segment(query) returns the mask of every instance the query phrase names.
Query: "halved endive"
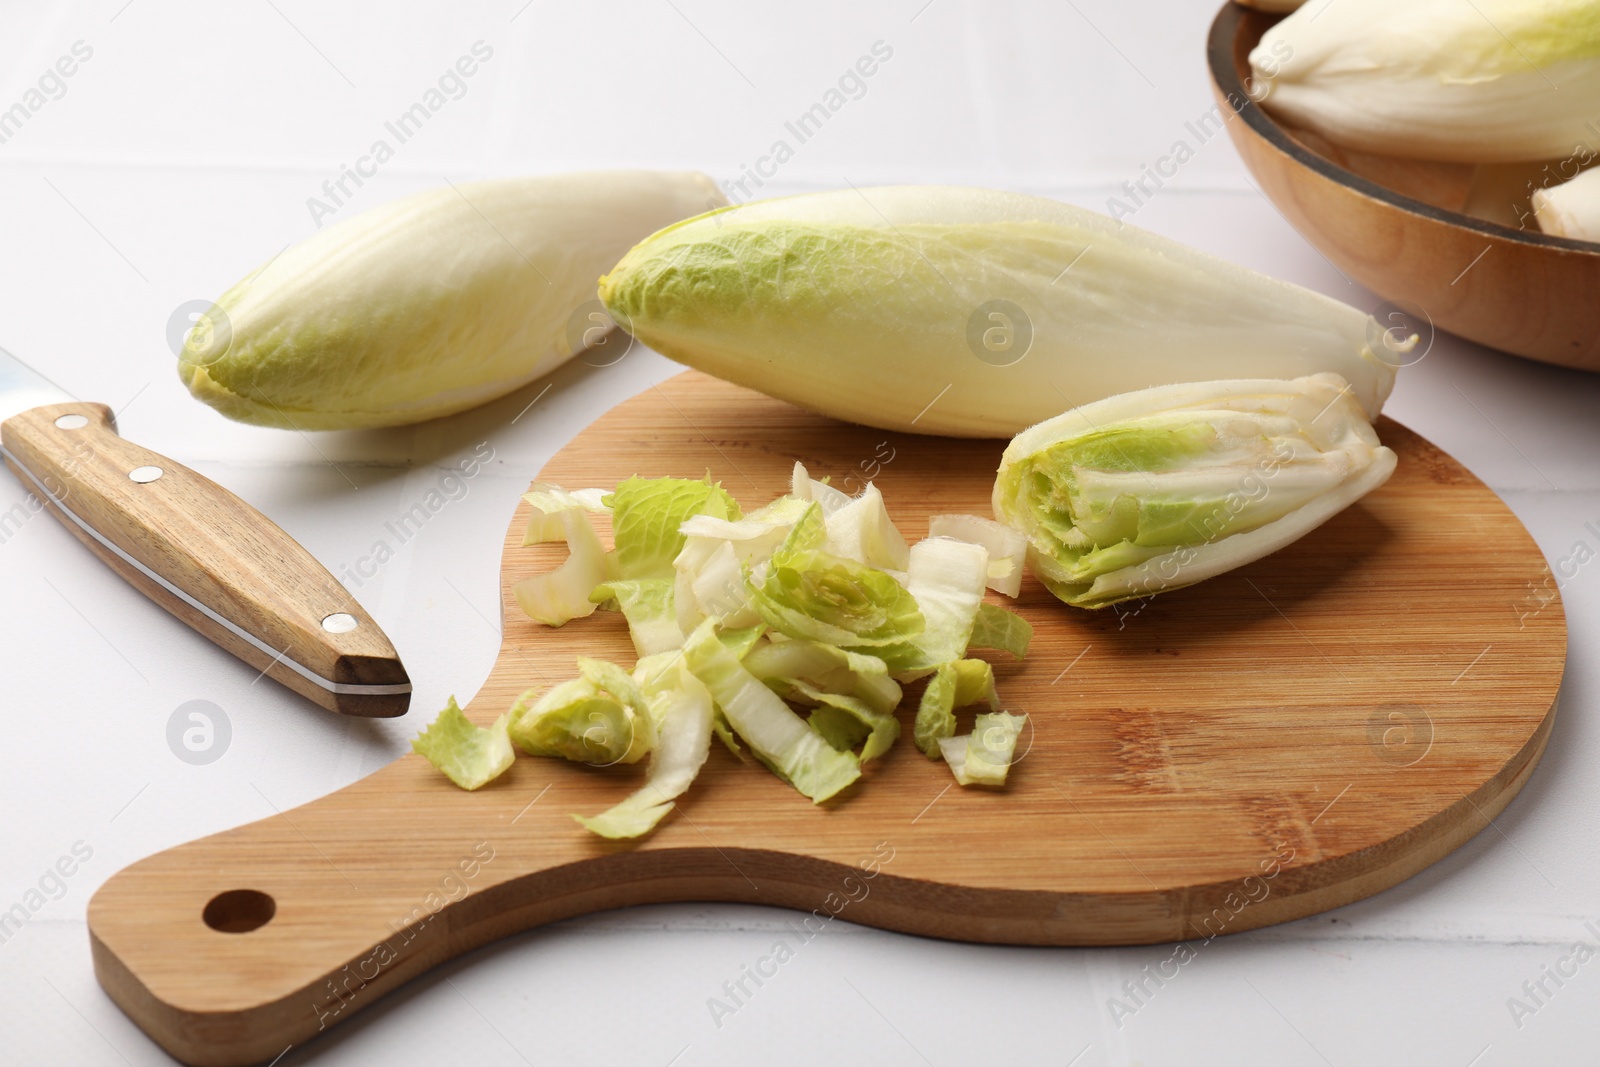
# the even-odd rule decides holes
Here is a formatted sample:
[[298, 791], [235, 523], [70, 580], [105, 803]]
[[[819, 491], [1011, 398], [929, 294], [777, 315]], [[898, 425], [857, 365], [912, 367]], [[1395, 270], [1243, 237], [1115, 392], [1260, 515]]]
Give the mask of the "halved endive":
[[1230, 380], [1163, 386], [1107, 399], [1069, 411], [1017, 435], [1003, 454], [993, 495], [995, 516], [1028, 536], [1028, 567], [1060, 599], [1077, 607], [1096, 608], [1189, 585], [1260, 558], [1293, 542], [1387, 480], [1396, 465], [1395, 453], [1381, 444], [1347, 383], [1336, 375], [1322, 374], [1291, 380]]
[[1396, 366], [1383, 360], [1382, 329], [1365, 313], [1316, 293], [1264, 276], [1085, 209], [1038, 197], [973, 188], [906, 186], [806, 194], [723, 209], [665, 228], [637, 246], [600, 282], [600, 297], [616, 320], [661, 353], [714, 375], [834, 417], [887, 429], [958, 436], [1008, 436], [1066, 409], [1149, 386], [1196, 380], [1340, 373], [1367, 414], [1374, 417], [1392, 388]]
[[1265, 32], [1251, 57], [1256, 98], [1276, 116], [1352, 149], [1403, 157], [1470, 163], [1488, 163], [1565, 158], [1581, 148], [1600, 149], [1600, 132], [1593, 127], [1600, 92], [1600, 4], [1590, 0], [1312, 0]]

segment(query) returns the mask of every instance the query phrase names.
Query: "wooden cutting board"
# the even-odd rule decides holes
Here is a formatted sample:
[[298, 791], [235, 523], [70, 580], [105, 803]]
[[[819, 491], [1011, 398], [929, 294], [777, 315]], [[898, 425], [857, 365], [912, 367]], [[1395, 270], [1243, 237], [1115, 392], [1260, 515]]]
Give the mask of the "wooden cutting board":
[[[118, 872], [91, 900], [88, 919], [97, 976], [112, 998], [164, 1048], [192, 1065], [267, 1062], [444, 960], [532, 925], [646, 901], [747, 901], [798, 909], [813, 926], [830, 917], [940, 938], [1012, 943], [1100, 946], [1207, 938], [1309, 915], [1382, 891], [1441, 858], [1487, 825], [1528, 779], [1548, 738], [1567, 645], [1564, 616], [1541, 552], [1504, 503], [1445, 453], [1387, 419], [1378, 429], [1401, 458], [1391, 483], [1284, 551], [1242, 569], [1137, 606], [1090, 613], [1063, 607], [1030, 579], [1015, 606], [1036, 628], [1026, 662], [994, 661], [1004, 705], [1032, 716], [1024, 754], [1004, 792], [963, 789], [904, 738], [842, 798], [816, 807], [761, 767], [741, 764], [719, 745], [680, 808], [642, 843], [604, 843], [569, 818], [602, 810], [636, 787], [640, 768], [593, 769], [524, 756], [504, 778], [473, 794], [459, 790], [415, 755], [296, 810], [162, 852]], [[539, 477], [571, 487], [614, 484], [629, 475], [715, 476], [749, 509], [785, 492], [795, 459], [851, 491], [875, 479], [904, 533], [919, 538], [936, 511], [985, 513], [1001, 443], [893, 434], [834, 422], [690, 371], [619, 406], [566, 445]], [[512, 581], [560, 562], [560, 546], [521, 547], [527, 505], [510, 522], [503, 557], [504, 644], [491, 676], [466, 710], [487, 725], [526, 687], [565, 680], [579, 654], [633, 661], [621, 616], [606, 612], [551, 630], [524, 618], [508, 592]]]

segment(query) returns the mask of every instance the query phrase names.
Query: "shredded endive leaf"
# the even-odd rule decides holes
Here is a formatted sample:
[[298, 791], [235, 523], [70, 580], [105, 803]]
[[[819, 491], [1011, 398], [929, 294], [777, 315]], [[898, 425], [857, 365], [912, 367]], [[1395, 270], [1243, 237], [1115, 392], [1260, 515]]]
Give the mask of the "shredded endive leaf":
[[815, 802], [825, 801], [856, 780], [860, 774], [858, 759], [849, 752], [838, 752], [770, 690], [741, 666], [738, 657], [718, 640], [712, 623], [706, 622], [693, 634], [684, 648], [688, 668], [706, 686], [736, 732], [748, 743], [756, 756], [784, 780]]
[[1016, 530], [999, 522], [973, 515], [942, 514], [931, 517], [929, 525], [929, 537], [946, 537], [984, 546], [988, 554], [987, 583], [989, 588], [1013, 598], [1019, 595], [1027, 543], [1026, 537]]
[[940, 755], [940, 740], [954, 736], [957, 724], [953, 709], [983, 702], [993, 710], [998, 710], [999, 706], [992, 669], [988, 663], [972, 658], [940, 664], [924, 691], [916, 716], [914, 735], [918, 747], [931, 759]]
[[1015, 756], [1017, 740], [1027, 721], [1027, 716], [1000, 711], [976, 716], [973, 733], [961, 736], [941, 738], [938, 743], [940, 752], [960, 785], [1003, 786]]
[[502, 715], [488, 728], [478, 727], [468, 720], [452, 696], [447, 705], [434, 722], [411, 742], [411, 747], [463, 789], [475, 790], [497, 777], [513, 764], [514, 752], [507, 731], [510, 714]]
[[[513, 586], [513, 593], [520, 607], [533, 619], [546, 625], [559, 626], [572, 619], [591, 615], [598, 605], [590, 599], [591, 592], [611, 576], [609, 561], [599, 538], [580, 501], [563, 502], [547, 494], [529, 494], [534, 507], [524, 545], [564, 539], [570, 551], [569, 558], [553, 571], [524, 578]], [[546, 512], [545, 507], [557, 508]]]
[[651, 756], [647, 781], [642, 787], [611, 809], [592, 817], [575, 816], [578, 822], [599, 836], [615, 839], [638, 837], [651, 831], [674, 806], [675, 799], [687, 791], [709, 755], [714, 715], [712, 696], [686, 668], [682, 657], [674, 655], [672, 664], [643, 686], [658, 735], [657, 745]]
[[655, 744], [655, 727], [641, 689], [626, 671], [606, 661], [578, 658], [579, 677], [560, 684], [528, 703], [532, 694], [527, 694], [512, 708], [509, 737], [531, 755], [548, 755], [601, 766], [638, 762]]
[[1024, 658], [1031, 641], [1033, 629], [1030, 623], [1015, 613], [994, 605], [984, 603], [979, 605], [972, 636], [968, 644], [968, 648], [993, 649], [1006, 652], [1018, 660]]

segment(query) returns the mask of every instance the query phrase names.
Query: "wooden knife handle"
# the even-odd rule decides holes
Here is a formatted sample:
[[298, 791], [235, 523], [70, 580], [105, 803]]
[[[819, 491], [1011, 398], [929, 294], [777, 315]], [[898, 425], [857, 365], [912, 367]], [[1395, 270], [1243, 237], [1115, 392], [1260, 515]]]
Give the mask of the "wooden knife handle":
[[341, 584], [305, 550], [269, 519], [209, 479], [118, 436], [111, 410], [98, 403], [68, 403], [35, 408], [0, 425], [0, 448], [9, 467], [91, 551], [162, 607], [240, 659], [329, 710], [354, 716], [389, 717], [405, 713], [412, 686], [387, 636]]

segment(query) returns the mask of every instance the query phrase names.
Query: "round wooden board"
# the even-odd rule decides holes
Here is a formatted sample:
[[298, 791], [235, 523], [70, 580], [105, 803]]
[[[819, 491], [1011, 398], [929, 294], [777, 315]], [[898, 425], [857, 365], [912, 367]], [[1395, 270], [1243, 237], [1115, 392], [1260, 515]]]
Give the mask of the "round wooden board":
[[[838, 800], [816, 807], [759, 766], [741, 764], [719, 745], [679, 809], [642, 843], [604, 843], [568, 817], [603, 810], [639, 783], [638, 768], [593, 769], [526, 757], [484, 790], [461, 792], [415, 755], [303, 808], [158, 854], [116, 874], [91, 902], [89, 920], [98, 976], [116, 1001], [172, 1053], [191, 1063], [252, 1063], [327, 1028], [426, 968], [492, 939], [557, 918], [635, 903], [686, 900], [757, 901], [917, 934], [1008, 943], [1106, 945], [1204, 938], [1304, 916], [1379, 892], [1438, 860], [1488, 824], [1528, 778], [1547, 740], [1567, 646], [1563, 613], [1539, 548], [1504, 504], [1449, 456], [1387, 419], [1378, 428], [1401, 462], [1389, 484], [1285, 550], [1245, 568], [1147, 602], [1092, 613], [1066, 608], [1030, 579], [1014, 606], [1036, 627], [1026, 662], [993, 657], [1003, 703], [1032, 717], [1025, 753], [1003, 792], [955, 787], [948, 768], [902, 741]], [[539, 477], [570, 487], [610, 486], [631, 475], [714, 476], [749, 510], [786, 491], [794, 461], [853, 490], [872, 477], [908, 538], [924, 536], [930, 513], [985, 513], [1002, 443], [894, 434], [835, 422], [691, 371], [614, 408], [558, 453]], [[559, 546], [521, 547], [525, 503], [507, 533], [503, 567], [504, 644], [498, 663], [467, 713], [487, 725], [525, 688], [569, 678], [578, 654], [633, 661], [621, 616], [606, 612], [550, 630], [524, 618], [509, 595], [512, 582], [560, 562]], [[272, 920], [247, 933], [218, 932], [201, 919], [208, 902], [231, 889], [272, 897]], [[231, 897], [240, 924], [259, 917], [259, 900]]]

